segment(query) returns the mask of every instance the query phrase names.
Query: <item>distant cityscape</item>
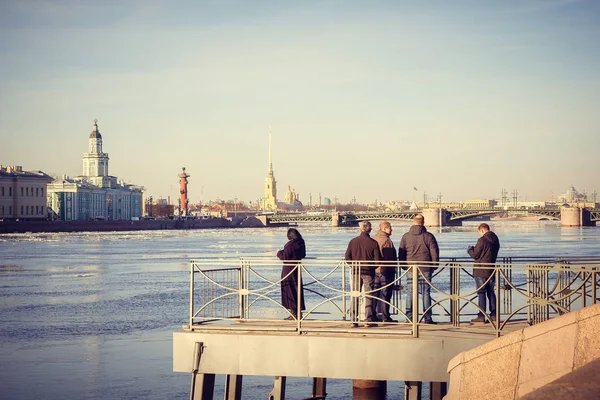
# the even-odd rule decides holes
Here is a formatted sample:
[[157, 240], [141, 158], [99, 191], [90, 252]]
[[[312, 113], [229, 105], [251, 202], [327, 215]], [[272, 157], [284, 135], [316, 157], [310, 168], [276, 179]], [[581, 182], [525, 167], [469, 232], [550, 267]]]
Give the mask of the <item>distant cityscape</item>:
[[444, 202], [441, 194], [430, 196], [425, 192], [417, 198], [417, 187], [413, 188], [413, 199], [407, 200], [375, 201], [370, 204], [360, 204], [354, 199], [349, 203], [339, 203], [337, 197], [332, 199], [319, 193], [314, 197], [309, 193], [307, 205], [300, 202], [300, 194], [289, 184], [281, 202], [279, 198], [272, 159], [272, 135], [269, 131], [269, 157], [263, 197], [247, 203], [238, 199], [228, 200], [212, 200], [205, 203], [191, 202], [187, 196], [188, 175], [184, 168], [180, 175], [180, 195], [174, 205], [170, 199], [156, 198], [147, 194], [143, 186], [131, 184], [109, 174], [109, 155], [103, 151], [103, 139], [96, 119], [88, 140], [88, 151], [82, 155], [83, 174], [75, 177], [61, 176], [51, 176], [39, 170], [25, 170], [20, 166], [0, 166], [0, 220], [137, 220], [143, 218], [162, 218], [185, 217], [200, 218], [223, 217], [240, 212], [296, 212], [353, 211], [398, 211], [437, 208], [453, 209], [462, 208], [472, 209], [509, 208], [513, 209], [548, 208], [577, 205], [583, 207], [598, 208], [596, 191], [589, 196], [585, 191], [581, 192], [571, 185], [565, 192], [547, 201], [523, 201], [519, 199], [518, 191], [501, 189], [498, 199], [470, 199], [463, 202]]

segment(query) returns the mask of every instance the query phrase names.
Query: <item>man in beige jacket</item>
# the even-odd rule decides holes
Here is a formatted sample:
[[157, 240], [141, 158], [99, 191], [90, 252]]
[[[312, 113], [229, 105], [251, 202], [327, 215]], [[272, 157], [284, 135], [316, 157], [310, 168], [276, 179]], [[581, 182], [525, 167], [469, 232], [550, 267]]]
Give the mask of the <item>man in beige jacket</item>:
[[392, 233], [392, 229], [391, 224], [387, 221], [382, 221], [379, 226], [379, 231], [373, 237], [379, 245], [384, 262], [376, 269], [374, 284], [374, 289], [383, 288], [377, 293], [380, 299], [375, 306], [376, 311], [378, 304], [381, 310], [382, 318], [382, 322], [397, 322], [390, 317], [390, 302], [393, 291], [393, 286], [391, 283], [395, 280], [397, 265], [397, 254], [393, 243], [390, 237]]

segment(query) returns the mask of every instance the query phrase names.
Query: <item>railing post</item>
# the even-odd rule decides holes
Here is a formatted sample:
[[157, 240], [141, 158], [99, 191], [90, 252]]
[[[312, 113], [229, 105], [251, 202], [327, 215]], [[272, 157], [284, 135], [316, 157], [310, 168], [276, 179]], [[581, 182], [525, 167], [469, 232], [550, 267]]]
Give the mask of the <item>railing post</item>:
[[531, 299], [531, 291], [532, 291], [530, 282], [531, 282], [532, 277], [532, 273], [528, 264], [525, 272], [526, 274], [526, 290], [527, 296], [526, 300], [528, 304], [527, 309], [527, 321], [531, 326], [532, 324], [532, 313], [531, 306], [532, 308]]
[[239, 319], [243, 319], [243, 312], [244, 314], [243, 305], [243, 301], [241, 292], [243, 285], [243, 262], [241, 258], [240, 261], [238, 272], [238, 315]]
[[297, 325], [298, 335], [301, 331], [302, 307], [301, 307], [303, 299], [302, 296], [302, 271], [303, 265], [301, 262], [296, 265], [297, 271], [296, 270], [297, 276], [297, 308], [296, 313]]
[[498, 265], [496, 264], [494, 268], [494, 272], [493, 272], [495, 280], [496, 299], [495, 314], [495, 326], [497, 337], [501, 336], [500, 335], [500, 279], [500, 275], [498, 272]]
[[456, 295], [457, 299], [456, 300], [452, 299], [450, 301], [450, 320], [453, 326], [460, 326], [460, 315], [459, 317], [460, 309], [459, 297], [460, 293], [460, 264], [458, 264], [456, 258], [452, 258], [449, 263], [450, 271], [450, 292], [451, 296]]
[[189, 325], [190, 331], [192, 328], [193, 321], [194, 305], [194, 300], [193, 296], [194, 290], [194, 263], [192, 260], [190, 263], [190, 287], [189, 308]]
[[592, 304], [596, 304], [596, 291], [597, 277], [596, 268], [593, 268], [592, 273], [591, 271], [592, 277]]
[[419, 318], [418, 317], [419, 313], [418, 294], [418, 290], [419, 266], [413, 264], [412, 271], [412, 315], [413, 337], [418, 337], [418, 322]]
[[346, 321], [346, 313], [347, 309], [346, 292], [345, 294], [346, 288], [346, 274], [345, 270], [347, 265], [345, 261], [343, 261], [342, 264], [342, 284], [341, 282], [342, 290], [342, 309], [344, 312], [342, 318], [342, 320]]

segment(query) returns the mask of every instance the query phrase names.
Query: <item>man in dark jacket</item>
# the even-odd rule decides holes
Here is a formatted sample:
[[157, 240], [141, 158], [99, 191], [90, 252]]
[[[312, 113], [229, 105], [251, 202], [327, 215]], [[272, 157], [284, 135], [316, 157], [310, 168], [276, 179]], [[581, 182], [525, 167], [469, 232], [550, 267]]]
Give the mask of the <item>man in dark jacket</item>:
[[[430, 284], [425, 281], [431, 282], [433, 272], [437, 267], [439, 260], [439, 248], [434, 235], [428, 232], [424, 225], [424, 218], [421, 214], [414, 217], [414, 224], [402, 238], [398, 250], [398, 260], [409, 265], [417, 265], [421, 268], [418, 277], [418, 284], [420, 285], [422, 294], [423, 310], [425, 310], [424, 323], [429, 324], [437, 324], [432, 319]], [[406, 314], [409, 320], [412, 320], [412, 311], [413, 301], [412, 294], [413, 286], [412, 272], [409, 267], [409, 272], [407, 275], [407, 289]]]
[[496, 303], [494, 266], [485, 264], [495, 264], [500, 247], [500, 243], [496, 234], [491, 231], [489, 225], [485, 223], [481, 223], [478, 227], [478, 231], [481, 236], [478, 240], [475, 246], [470, 246], [467, 251], [470, 256], [475, 260], [473, 274], [477, 288], [478, 304], [480, 309], [476, 318], [471, 320], [471, 322], [486, 322], [484, 314], [486, 311], [486, 296], [489, 303], [490, 319], [495, 320], [496, 316]]
[[[365, 321], [368, 326], [374, 326], [373, 322], [375, 317], [373, 284], [375, 274], [376, 262], [382, 259], [378, 243], [369, 236], [371, 229], [371, 223], [363, 220], [360, 224], [360, 235], [350, 241], [345, 256], [345, 260], [351, 262], [352, 270], [352, 291], [360, 291], [360, 285], [362, 284], [364, 291], [365, 315]], [[358, 316], [358, 297], [353, 299], [352, 305], [351, 316], [354, 326], [357, 326]]]

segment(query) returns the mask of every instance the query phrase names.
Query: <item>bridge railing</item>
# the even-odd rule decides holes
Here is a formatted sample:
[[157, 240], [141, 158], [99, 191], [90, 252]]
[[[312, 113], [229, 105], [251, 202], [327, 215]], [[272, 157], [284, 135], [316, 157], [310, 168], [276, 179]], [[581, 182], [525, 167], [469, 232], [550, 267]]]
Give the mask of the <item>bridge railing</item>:
[[[368, 333], [402, 334], [418, 336], [421, 328], [426, 325], [425, 314], [430, 308], [435, 321], [449, 328], [470, 331], [486, 331], [498, 336], [520, 323], [535, 324], [551, 318], [598, 302], [600, 297], [598, 291], [600, 267], [600, 258], [586, 257], [557, 258], [553, 257], [504, 257], [495, 264], [484, 265], [491, 270], [491, 276], [484, 284], [492, 282], [496, 296], [495, 315], [486, 315], [487, 323], [472, 323], [471, 318], [486, 311], [479, 308], [475, 282], [472, 275], [473, 263], [470, 259], [448, 258], [436, 263], [421, 263], [416, 266], [408, 266], [395, 262], [380, 263], [381, 268], [395, 270], [395, 279], [383, 286], [393, 288], [393, 295], [388, 303], [379, 298], [379, 287], [366, 292], [361, 286], [359, 269], [365, 263], [355, 262], [351, 264], [339, 259], [304, 259], [288, 274], [282, 276], [281, 261], [263, 258], [225, 259], [200, 259], [191, 261], [189, 324], [190, 329], [211, 327], [216, 320], [232, 329], [277, 330], [304, 332], [311, 331], [348, 331], [361, 321], [366, 299], [386, 303], [398, 322], [378, 322], [383, 329], [371, 329]], [[306, 310], [289, 310], [282, 304], [281, 283], [295, 274], [296, 296], [305, 298]], [[413, 308], [412, 316], [406, 314], [407, 284], [408, 279], [418, 283], [418, 290], [412, 292]], [[431, 293], [431, 307], [423, 310], [421, 294], [428, 287]], [[430, 267], [437, 267], [431, 278], [423, 272]]]

